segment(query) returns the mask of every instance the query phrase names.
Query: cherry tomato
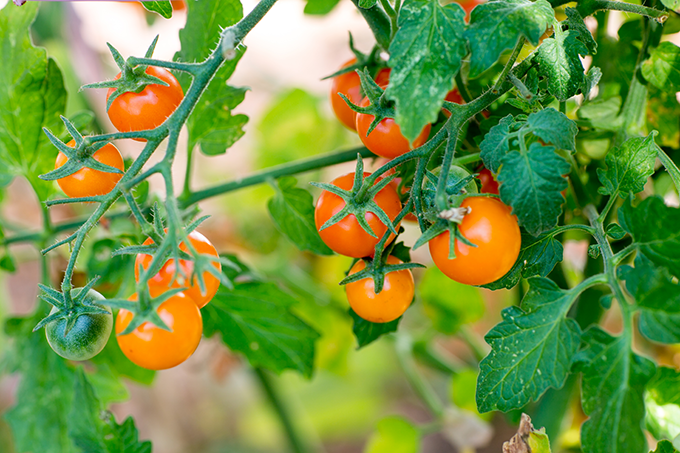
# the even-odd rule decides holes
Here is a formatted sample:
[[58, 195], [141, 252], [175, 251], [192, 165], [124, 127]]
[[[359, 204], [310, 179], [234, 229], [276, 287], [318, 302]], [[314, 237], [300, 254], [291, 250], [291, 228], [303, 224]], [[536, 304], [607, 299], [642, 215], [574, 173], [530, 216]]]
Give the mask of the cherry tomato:
[[[353, 214], [348, 215], [332, 226], [319, 231], [320, 236], [326, 245], [337, 253], [347, 256], [358, 258], [370, 256], [374, 253], [374, 248], [381, 238], [388, 230], [387, 226], [372, 213], [366, 213], [365, 218], [377, 238], [371, 237], [360, 225]], [[345, 206], [344, 199], [328, 191], [323, 191], [317, 202], [315, 210], [315, 223], [318, 230], [328, 220]], [[401, 210], [402, 206], [399, 196], [393, 185], [389, 184], [375, 195], [374, 200], [383, 210], [391, 220], [395, 219]], [[345, 190], [351, 190], [355, 173], [350, 173], [332, 180], [332, 184]], [[370, 176], [369, 172], [364, 172], [364, 177]]]
[[[427, 141], [431, 127], [429, 124], [424, 127], [420, 134], [414, 141], [412, 147], [408, 140], [401, 133], [400, 128], [392, 118], [387, 118], [381, 121], [371, 133], [366, 135], [371, 123], [375, 117], [372, 115], [359, 113], [356, 117], [356, 129], [362, 142], [370, 151], [379, 156], [390, 158], [395, 158], [423, 144]], [[364, 98], [359, 106], [365, 107], [371, 103], [368, 98]]]
[[[112, 123], [121, 132], [139, 131], [153, 129], [160, 125], [173, 113], [184, 97], [180, 84], [170, 71], [160, 67], [148, 66], [145, 72], [168, 83], [168, 87], [157, 84], [147, 85], [140, 93], [128, 92], [124, 93], [114, 100], [107, 112]], [[107, 102], [109, 97], [115, 90], [110, 88], [107, 94]], [[120, 78], [120, 72], [114, 79]], [[139, 141], [146, 141], [142, 139], [135, 139]]]
[[[75, 323], [69, 331], [65, 334], [67, 322], [65, 318], [50, 322], [45, 327], [47, 340], [53, 350], [59, 355], [69, 360], [80, 361], [90, 359], [99, 353], [105, 346], [112, 330], [113, 322], [110, 308], [96, 303], [105, 299], [101, 294], [91, 289], [87, 292], [86, 301], [108, 311], [108, 314], [83, 314], [77, 317]], [[76, 296], [82, 289], [78, 288], [72, 291], [72, 295]], [[54, 306], [49, 314], [55, 313], [58, 309]]]
[[[376, 295], [373, 279], [369, 277], [345, 285], [348, 301], [355, 313], [365, 320], [376, 323], [384, 323], [392, 321], [400, 317], [410, 305], [414, 296], [414, 280], [411, 271], [407, 269], [386, 273], [382, 291]], [[359, 260], [350, 270], [349, 275], [355, 274], [367, 266], [363, 260]], [[393, 256], [389, 256], [386, 264], [402, 264], [400, 260]]]
[[516, 261], [520, 251], [521, 239], [517, 218], [511, 214], [511, 209], [497, 199], [490, 197], [467, 197], [460, 207], [470, 207], [471, 212], [465, 216], [459, 227], [460, 233], [477, 247], [467, 246], [457, 239], [455, 243], [456, 258], [449, 260], [449, 231], [442, 233], [429, 242], [430, 252], [436, 266], [450, 278], [461, 283], [472, 285], [483, 285], [498, 280], [510, 270]]
[[[330, 99], [333, 110], [338, 120], [351, 130], [356, 130], [356, 112], [352, 110], [338, 94], [341, 93], [347, 97], [353, 104], [357, 105], [361, 102], [363, 95], [361, 91], [360, 78], [356, 72], [352, 71], [333, 78], [330, 93]], [[381, 86], [388, 83], [389, 77], [390, 69], [384, 68], [375, 77], [376, 82]], [[341, 66], [343, 68], [352, 65], [356, 63], [356, 59], [351, 59]]]
[[[190, 282], [193, 271], [194, 261], [179, 259], [181, 273], [179, 272], [175, 275], [178, 270], [174, 259], [169, 259], [163, 266], [159, 272], [148, 281], [149, 286], [155, 286], [161, 288], [187, 288], [183, 291], [197, 304], [198, 308], [202, 308], [209, 303], [216, 293], [220, 285], [219, 279], [209, 272], [204, 272], [203, 277], [207, 293], [202, 294], [198, 279], [195, 275]], [[198, 253], [210, 255], [215, 257], [219, 256], [215, 248], [206, 237], [197, 231], [192, 231], [188, 236], [191, 243]], [[140, 265], [146, 270], [152, 262], [153, 256], [144, 254], [138, 254], [135, 261], [135, 280], [139, 281]], [[180, 250], [189, 252], [183, 241], [180, 245]], [[221, 263], [214, 261], [213, 265], [221, 272]], [[154, 242], [149, 237], [142, 245], [149, 245]]]
[[[76, 198], [103, 195], [108, 194], [116, 185], [123, 175], [123, 174], [104, 172], [85, 167], [66, 177], [57, 180], [57, 182], [63, 192], [70, 198]], [[118, 149], [112, 143], [108, 143], [93, 154], [93, 158], [97, 161], [118, 169], [124, 172], [124, 161]], [[55, 164], [55, 169], [63, 166], [68, 160], [67, 156], [59, 151]], [[75, 147], [75, 141], [71, 140], [66, 146]]]
[[[125, 335], [119, 335], [130, 323], [134, 317], [133, 313], [125, 309], [120, 309], [117, 316], [115, 328], [119, 345], [124, 354], [134, 363], [146, 369], [159, 370], [171, 368], [180, 364], [191, 356], [199, 344], [202, 333], [202, 319], [200, 311], [193, 300], [182, 293], [174, 295], [160, 305], [157, 310], [158, 315], [172, 331], [164, 330], [148, 322], [142, 324], [130, 333]], [[150, 288], [152, 297], [158, 296], [160, 289]], [[129, 300], [138, 300], [135, 293]]]
[[481, 183], [481, 193], [492, 194], [499, 195], [499, 185], [491, 171], [484, 167], [479, 172], [478, 176], [477, 176]]
[[[458, 104], [464, 104], [465, 102], [462, 97], [459, 91], [455, 86], [451, 91], [448, 92], [445, 98], [446, 101], [452, 102]], [[448, 110], [444, 108], [443, 111], [444, 115], [448, 118], [451, 114]]]
[[173, 10], [174, 11], [182, 11], [186, 9], [186, 6], [184, 0], [172, 0], [171, 2]]

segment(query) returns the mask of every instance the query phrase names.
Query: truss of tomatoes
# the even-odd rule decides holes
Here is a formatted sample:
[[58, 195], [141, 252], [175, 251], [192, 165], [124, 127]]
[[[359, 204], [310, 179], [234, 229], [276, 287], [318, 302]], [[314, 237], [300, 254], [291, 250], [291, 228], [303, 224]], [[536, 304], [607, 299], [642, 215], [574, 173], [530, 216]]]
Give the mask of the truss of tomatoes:
[[[484, 285], [499, 279], [511, 269], [519, 256], [521, 237], [517, 219], [506, 205], [492, 195], [499, 194], [498, 185], [492, 173], [483, 167], [478, 170], [482, 194], [476, 195], [476, 185], [459, 207], [465, 214], [457, 228], [460, 234], [475, 246], [470, 246], [459, 240], [451, 241], [448, 229], [428, 242], [434, 264], [451, 279], [468, 285]], [[361, 96], [360, 78], [356, 72], [349, 72], [333, 78], [330, 95], [332, 108], [340, 122], [357, 133], [365, 146], [376, 155], [389, 159], [402, 155], [427, 142], [431, 127], [427, 125], [412, 144], [402, 135], [399, 127], [392, 118], [385, 118], [371, 132], [367, 133], [374, 116], [353, 111], [342, 98], [341, 94], [354, 104], [363, 107], [370, 105], [369, 99]], [[372, 258], [375, 247], [389, 229], [374, 213], [366, 212], [365, 219], [375, 236], [370, 235], [359, 223], [354, 214], [349, 214], [332, 225], [324, 227], [325, 223], [343, 209], [347, 203], [339, 196], [324, 189], [315, 207], [315, 222], [322, 240], [336, 253], [354, 258]], [[347, 299], [352, 309], [363, 319], [378, 323], [389, 322], [400, 317], [411, 304], [413, 297], [413, 275], [409, 269], [386, 273], [383, 290], [376, 294], [372, 277], [346, 284]], [[388, 184], [374, 196], [373, 200], [392, 221], [403, 208], [395, 184]], [[345, 190], [353, 188], [354, 172], [334, 179], [330, 184]], [[376, 75], [375, 82], [384, 89], [389, 82], [389, 69], [383, 69]], [[455, 87], [446, 95], [446, 100], [460, 104], [464, 101]], [[356, 262], [348, 274], [351, 275], [364, 269], [367, 265], [363, 259]], [[394, 264], [399, 260], [389, 255], [385, 264]], [[343, 67], [355, 64], [357, 60], [349, 60]], [[450, 244], [455, 244], [453, 254]], [[363, 173], [366, 178], [371, 173]]]

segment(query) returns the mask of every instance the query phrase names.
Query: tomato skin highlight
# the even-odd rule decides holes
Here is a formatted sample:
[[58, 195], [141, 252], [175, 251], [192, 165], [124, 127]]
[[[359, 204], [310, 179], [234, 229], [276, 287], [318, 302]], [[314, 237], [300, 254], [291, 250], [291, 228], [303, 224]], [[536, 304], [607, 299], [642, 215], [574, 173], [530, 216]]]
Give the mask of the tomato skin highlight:
[[[365, 218], [377, 238], [371, 237], [360, 225], [353, 214], [348, 215], [335, 224], [320, 231], [322, 225], [345, 206], [344, 199], [328, 191], [323, 191], [317, 202], [315, 210], [315, 224], [324, 243], [336, 253], [350, 257], [359, 258], [373, 255], [375, 246], [388, 229], [373, 213], [366, 213]], [[401, 210], [402, 206], [399, 196], [392, 185], [388, 185], [376, 194], [374, 200], [385, 212], [390, 219], [394, 220]], [[330, 183], [345, 190], [351, 190], [355, 173], [352, 172], [335, 179]], [[370, 176], [369, 172], [364, 172], [364, 177]]]
[[505, 275], [515, 263], [519, 255], [521, 244], [521, 237], [517, 219], [511, 212], [510, 208], [494, 197], [467, 197], [460, 207], [471, 207], [471, 212], [465, 216], [459, 227], [460, 233], [478, 247], [471, 247], [456, 239], [455, 246], [456, 259], [448, 259], [450, 232], [446, 231], [429, 241], [430, 252], [436, 266], [448, 277], [458, 282], [470, 285], [484, 285], [497, 280]]
[[[133, 313], [124, 309], [120, 309], [116, 318], [115, 327], [119, 346], [128, 359], [137, 365], [150, 370], [160, 370], [175, 367], [189, 358], [197, 348], [202, 335], [202, 319], [200, 311], [193, 300], [182, 293], [174, 295], [160, 305], [157, 310], [160, 317], [172, 331], [168, 332], [148, 322], [142, 324], [130, 333], [125, 335], [119, 335], [129, 324], [134, 317]], [[161, 291], [150, 288], [152, 297], [159, 295]], [[129, 300], [136, 300], [138, 295], [134, 294]]]
[[[48, 323], [45, 327], [45, 332], [49, 345], [58, 355], [69, 360], [77, 361], [88, 360], [97, 355], [106, 345], [113, 326], [113, 319], [110, 308], [97, 304], [101, 308], [107, 309], [108, 314], [85, 314], [78, 316], [73, 326], [68, 333], [64, 336], [67, 320], [61, 319]], [[91, 288], [88, 292], [87, 298], [94, 303], [99, 300], [106, 300], [103, 296]], [[54, 306], [49, 314], [54, 314], [58, 310]]]
[[[371, 123], [375, 117], [372, 115], [359, 113], [356, 117], [356, 129], [362, 142], [370, 151], [379, 156], [391, 159], [404, 154], [411, 150], [420, 146], [427, 141], [431, 129], [431, 125], [426, 125], [418, 136], [414, 141], [412, 147], [409, 142], [402, 134], [400, 128], [392, 118], [386, 118], [381, 121], [369, 135], [367, 133]], [[364, 98], [359, 106], [365, 107], [371, 104], [369, 98]]]
[[[65, 194], [71, 198], [87, 197], [101, 195], [105, 195], [112, 191], [123, 176], [123, 174], [105, 172], [85, 167], [70, 175], [57, 180], [58, 185]], [[118, 149], [112, 143], [108, 143], [95, 152], [92, 157], [97, 161], [118, 169], [124, 172], [124, 161]], [[68, 160], [67, 156], [59, 151], [55, 164], [55, 169], [62, 167]], [[75, 147], [75, 141], [72, 140], [66, 144], [70, 147]]]
[[[192, 275], [194, 262], [180, 258], [179, 263], [184, 276], [180, 275], [173, 279], [177, 270], [175, 259], [169, 259], [163, 266], [160, 271], [149, 280], [148, 285], [166, 289], [175, 288], [186, 288], [183, 292], [197, 304], [198, 308], [202, 308], [210, 302], [219, 289], [220, 280], [209, 272], [202, 273], [206, 291], [203, 295], [196, 275], [189, 281]], [[194, 229], [188, 236], [190, 242], [199, 254], [211, 255], [215, 257], [219, 256], [215, 248], [205, 236]], [[135, 260], [135, 280], [139, 282], [140, 266], [146, 270], [150, 266], [153, 256], [144, 254], [138, 254]], [[221, 272], [221, 263], [215, 260], [212, 265]], [[188, 252], [185, 242], [180, 242], [180, 250]], [[154, 242], [148, 237], [142, 245], [150, 245]]]
[[[129, 92], [123, 93], [113, 101], [107, 112], [112, 123], [121, 132], [141, 131], [155, 128], [161, 124], [172, 114], [183, 99], [184, 95], [182, 88], [177, 80], [171, 72], [164, 68], [148, 66], [145, 72], [168, 83], [168, 87], [157, 84], [148, 85], [139, 93]], [[109, 88], [106, 99], [114, 92], [115, 88]], [[120, 79], [120, 72], [114, 79]], [[143, 139], [134, 139], [138, 141], [147, 141]]]
[[[345, 285], [348, 302], [355, 313], [365, 320], [376, 323], [384, 323], [392, 321], [400, 317], [410, 305], [414, 296], [414, 280], [411, 271], [407, 269], [386, 273], [382, 291], [376, 295], [373, 279], [369, 277]], [[358, 260], [350, 270], [349, 275], [355, 274], [367, 266], [363, 260]], [[386, 264], [402, 264], [400, 260], [393, 256], [389, 256]]]
[[[356, 130], [356, 112], [350, 108], [338, 93], [343, 93], [354, 105], [359, 105], [363, 97], [361, 91], [360, 76], [354, 71], [352, 71], [333, 78], [330, 93], [330, 100], [332, 108], [338, 120], [349, 129]], [[380, 85], [388, 83], [390, 70], [389, 68], [384, 68], [379, 71], [375, 78], [376, 82]], [[341, 67], [341, 69], [356, 63], [356, 59], [354, 58], [344, 63]]]

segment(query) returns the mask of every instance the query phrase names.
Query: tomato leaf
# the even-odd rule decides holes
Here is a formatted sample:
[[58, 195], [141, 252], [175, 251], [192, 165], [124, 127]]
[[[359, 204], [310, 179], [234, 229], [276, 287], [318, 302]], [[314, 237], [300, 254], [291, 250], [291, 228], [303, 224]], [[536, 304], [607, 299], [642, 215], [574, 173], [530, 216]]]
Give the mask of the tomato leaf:
[[661, 3], [669, 9], [676, 11], [676, 10], [680, 9], [680, 0], [661, 0]]
[[475, 78], [493, 65], [504, 51], [513, 48], [520, 37], [524, 36], [534, 45], [538, 44], [540, 37], [554, 20], [554, 12], [549, 2], [545, 0], [499, 0], [480, 4], [472, 10], [469, 29], [465, 32], [465, 36], [469, 41], [471, 51], [470, 72], [470, 77]]
[[386, 92], [387, 97], [396, 102], [396, 121], [399, 125], [403, 135], [411, 141], [415, 139], [426, 125], [435, 122], [447, 93], [453, 88], [454, 78], [461, 65], [461, 60], [467, 52], [466, 41], [463, 36], [464, 24], [464, 13], [461, 7], [455, 3], [443, 6], [436, 0], [406, 0], [399, 11], [399, 28], [389, 48], [390, 56], [389, 65], [393, 68]]
[[676, 439], [680, 434], [680, 403], [678, 389], [680, 385], [680, 373], [675, 369], [664, 367], [659, 367], [655, 376], [647, 385], [645, 397], [646, 417], [646, 427], [655, 438], [660, 439]]
[[498, 124], [490, 129], [480, 144], [480, 155], [486, 167], [492, 172], [497, 173], [501, 163], [501, 159], [510, 151], [509, 139], [510, 129], [517, 125], [512, 115], [508, 115], [502, 118]]
[[530, 288], [522, 302], [522, 309], [513, 306], [502, 310], [503, 321], [497, 325], [484, 338], [492, 347], [490, 354], [481, 362], [477, 390], [477, 405], [481, 413], [496, 410], [507, 411], [520, 408], [531, 401], [535, 401], [550, 387], [559, 388], [564, 384], [579, 346], [580, 329], [577, 323], [566, 315], [579, 294], [574, 291], [561, 290], [553, 281], [543, 278], [533, 278], [529, 280]]
[[[476, 287], [459, 283], [447, 277], [437, 267], [431, 266], [425, 272], [419, 286], [420, 297], [425, 314], [432, 320], [433, 326], [437, 331], [447, 335], [454, 335], [462, 325], [476, 322], [483, 317], [485, 310], [484, 302], [479, 291]], [[450, 294], [456, 294], [456, 297], [451, 297]]]
[[520, 226], [524, 227], [529, 233], [535, 236], [555, 226], [561, 213], [564, 199], [560, 192], [568, 186], [566, 179], [562, 176], [569, 173], [571, 166], [564, 158], [556, 153], [554, 146], [543, 146], [538, 143], [532, 143], [528, 151], [512, 151], [502, 158], [502, 166], [497, 178], [500, 183], [499, 189], [502, 200], [513, 208], [513, 212], [518, 218]]
[[400, 417], [393, 416], [384, 418], [377, 423], [376, 432], [370, 437], [364, 450], [364, 453], [417, 453], [420, 449], [420, 431], [408, 421]]
[[371, 8], [376, 5], [377, 1], [378, 0], [359, 0], [358, 5], [362, 8], [367, 9]]
[[115, 337], [115, 328], [111, 333], [111, 337], [102, 351], [90, 360], [96, 365], [98, 374], [104, 370], [109, 369], [120, 378], [125, 377], [144, 385], [151, 385], [155, 376], [155, 371], [140, 367], [129, 360], [121, 350]]
[[597, 43], [588, 29], [582, 17], [577, 9], [569, 7], [564, 10], [568, 19], [564, 22], [568, 26], [568, 30], [576, 34], [578, 38], [585, 46], [589, 55], [595, 55], [597, 52]]
[[40, 180], [37, 176], [53, 169], [57, 151], [42, 131], [43, 126], [60, 135], [64, 128], [59, 116], [65, 112], [67, 96], [61, 71], [53, 59], [48, 59], [45, 48], [37, 48], [32, 45], [29, 32], [31, 24], [35, 18], [38, 5], [30, 3], [21, 8], [17, 8], [9, 2], [0, 12], [0, 61], [12, 63], [4, 65], [0, 74], [0, 166], [5, 175], [20, 175], [26, 177], [37, 192], [39, 198], [44, 201], [54, 189], [54, 185]]
[[635, 261], [635, 267], [626, 266], [619, 269], [619, 277], [626, 281], [626, 286], [631, 295], [635, 298], [637, 306], [640, 310], [639, 329], [644, 336], [653, 341], [670, 344], [680, 343], [680, 286], [672, 281], [672, 277], [666, 269], [661, 267], [657, 268], [651, 261], [642, 254], [637, 254]]
[[678, 453], [678, 452], [671, 442], [667, 440], [663, 440], [657, 444], [657, 449], [650, 453]]
[[155, 12], [159, 14], [163, 17], [167, 19], [171, 18], [172, 16], [173, 9], [170, 1], [142, 1], [141, 3], [147, 11]]
[[[225, 153], [244, 133], [243, 128], [248, 119], [244, 114], [233, 115], [232, 110], [242, 102], [245, 96], [246, 89], [232, 87], [226, 84], [244, 51], [239, 49], [236, 56], [231, 60], [225, 62], [217, 72], [197, 103], [187, 122], [189, 137], [189, 148], [199, 145], [202, 152], [207, 155], [217, 155]], [[209, 56], [219, 38], [222, 28], [235, 24], [243, 15], [241, 3], [237, 0], [226, 0], [218, 2], [187, 2], [188, 13], [186, 26], [180, 31], [181, 50], [174, 55], [174, 60], [188, 62], [201, 61]], [[178, 77], [185, 91], [190, 84], [190, 80], [186, 75]]]
[[483, 287], [494, 290], [505, 288], [512, 288], [519, 283], [521, 278], [539, 277], [546, 277], [563, 258], [563, 247], [561, 242], [555, 238], [551, 232], [547, 232], [535, 237], [522, 231], [522, 246], [517, 260], [508, 273], [500, 279]]
[[290, 295], [271, 283], [253, 281], [236, 284], [233, 291], [221, 286], [211, 303], [202, 309], [204, 334], [209, 337], [219, 333], [224, 343], [232, 350], [244, 354], [252, 366], [266, 368], [277, 373], [290, 369], [298, 371], [306, 377], [311, 377], [313, 370], [315, 342], [319, 334], [294, 314], [290, 310], [297, 303]]
[[571, 151], [575, 151], [575, 139], [578, 132], [578, 128], [575, 122], [562, 113], [552, 108], [547, 108], [538, 112], [530, 114], [527, 119], [525, 130], [529, 131], [545, 142], [555, 145], [557, 148]]
[[387, 323], [373, 323], [362, 318], [350, 308], [349, 313], [353, 320], [353, 331], [358, 343], [358, 349], [366, 346], [385, 334], [397, 331], [398, 325], [402, 317]]
[[636, 207], [632, 206], [631, 200], [627, 200], [618, 212], [619, 220], [623, 229], [632, 236], [634, 245], [649, 259], [657, 265], [666, 267], [676, 277], [680, 276], [680, 228], [680, 209], [668, 207], [660, 197], [653, 196], [645, 199]]
[[658, 89], [652, 85], [648, 85], [649, 96], [647, 100], [646, 109], [647, 130], [656, 130], [660, 133], [655, 138], [658, 145], [674, 148], [680, 147], [680, 104], [677, 99], [675, 93]]
[[325, 15], [332, 11], [339, 2], [341, 0], [307, 0], [304, 10], [304, 13], [310, 15]]
[[637, 193], [642, 191], [647, 180], [654, 172], [654, 166], [657, 155], [658, 145], [653, 141], [657, 133], [654, 131], [645, 138], [641, 137], [630, 138], [619, 147], [616, 147], [607, 154], [606, 158], [607, 170], [598, 169], [598, 176], [604, 187], [599, 190], [603, 195], [620, 195], [624, 197], [631, 192]]
[[565, 101], [576, 94], [584, 83], [584, 69], [579, 57], [588, 55], [588, 50], [582, 42], [578, 40], [579, 34], [571, 31], [562, 31], [561, 25], [554, 28], [554, 37], [545, 39], [539, 48], [534, 61], [538, 64], [539, 74], [547, 79], [547, 91], [561, 101]]
[[592, 327], [582, 336], [583, 348], [576, 357], [575, 370], [583, 372], [582, 383], [582, 404], [584, 411], [589, 417], [581, 427], [581, 439], [583, 450], [594, 453], [604, 453], [644, 451], [647, 444], [642, 428], [642, 424], [645, 412], [643, 401], [643, 395], [646, 384], [655, 373], [655, 365], [649, 360], [633, 353], [629, 340], [626, 336], [614, 337], [597, 327]]
[[296, 187], [296, 178], [286, 177], [278, 180], [273, 186], [276, 191], [275, 195], [268, 203], [268, 208], [273, 220], [279, 231], [287, 237], [302, 251], [308, 250], [319, 255], [330, 255], [334, 252], [323, 243], [316, 228], [314, 217], [314, 207], [313, 196], [306, 190]]
[[641, 71], [644, 78], [659, 89], [675, 93], [680, 90], [680, 47], [668, 41], [664, 41], [657, 47], [651, 51], [650, 57], [642, 64]]
[[69, 433], [76, 445], [84, 452], [116, 453], [120, 452], [131, 453], [151, 453], [152, 443], [148, 441], [139, 443], [138, 438], [138, 433], [132, 418], [128, 417], [122, 425], [118, 425], [110, 412], [105, 411], [93, 388], [81, 368], [75, 372], [74, 395], [73, 404], [69, 416], [70, 423]]
[[75, 447], [68, 433], [69, 419], [64, 415], [69, 413], [73, 397], [73, 370], [67, 366], [67, 362], [52, 351], [47, 342], [43, 332], [30, 333], [29, 325], [35, 325], [35, 318], [22, 318], [20, 327], [16, 332], [15, 353], [21, 378], [16, 399], [16, 405], [6, 413], [5, 417], [12, 429], [17, 451], [32, 451], [44, 453], [59, 453], [75, 451]]

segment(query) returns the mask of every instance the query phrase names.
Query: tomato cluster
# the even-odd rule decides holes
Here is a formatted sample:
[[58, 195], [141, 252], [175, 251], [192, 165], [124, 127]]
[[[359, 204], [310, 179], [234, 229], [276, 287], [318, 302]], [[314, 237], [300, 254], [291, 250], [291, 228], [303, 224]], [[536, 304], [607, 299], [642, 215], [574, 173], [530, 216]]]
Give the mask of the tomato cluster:
[[[173, 288], [184, 288], [181, 292], [175, 294], [161, 304], [157, 310], [159, 316], [172, 331], [167, 331], [148, 322], [143, 323], [129, 334], [120, 335], [127, 327], [135, 316], [131, 311], [120, 309], [116, 319], [117, 341], [124, 354], [134, 363], [145, 368], [156, 370], [171, 368], [180, 364], [191, 356], [199, 344], [202, 333], [202, 320], [200, 309], [209, 303], [218, 290], [220, 282], [214, 275], [208, 272], [203, 273], [205, 292], [201, 291], [197, 275], [193, 275], [194, 266], [192, 261], [183, 259], [168, 259], [159, 272], [148, 280], [149, 290], [151, 297], [156, 297]], [[191, 246], [197, 253], [218, 258], [217, 251], [207, 238], [197, 231], [193, 231], [187, 236]], [[153, 258], [146, 254], [138, 254], [135, 261], [135, 279], [139, 281], [141, 270], [147, 270]], [[189, 249], [183, 241], [178, 248], [185, 252]], [[221, 272], [221, 265], [218, 260], [212, 263]], [[154, 242], [149, 238], [143, 244], [148, 246]], [[129, 300], [137, 300], [137, 293]]]
[[[517, 219], [506, 205], [493, 196], [499, 193], [498, 184], [490, 171], [482, 167], [478, 171], [481, 184], [480, 195], [473, 180], [459, 193], [469, 195], [461, 204], [459, 211], [465, 214], [457, 227], [459, 232], [472, 246], [457, 238], [455, 242], [454, 254], [450, 254], [450, 234], [448, 230], [429, 241], [429, 248], [435, 265], [453, 280], [472, 285], [484, 285], [499, 279], [511, 269], [519, 255], [521, 238]], [[430, 125], [426, 126], [412, 144], [405, 138], [393, 118], [385, 118], [368, 134], [368, 130], [375, 117], [367, 113], [355, 113], [337, 93], [343, 93], [353, 104], [365, 107], [371, 105], [368, 98], [361, 99], [360, 77], [353, 71], [333, 78], [331, 92], [331, 103], [338, 120], [351, 129], [356, 130], [365, 146], [375, 154], [385, 159], [394, 159], [425, 143], [430, 133]], [[325, 190], [318, 199], [315, 211], [315, 223], [322, 240], [335, 252], [353, 258], [371, 258], [380, 239], [388, 232], [388, 227], [372, 212], [365, 213], [365, 220], [377, 237], [373, 237], [362, 228], [354, 214], [348, 214], [330, 227], [322, 228], [326, 222], [345, 208], [346, 201], [340, 196]], [[369, 277], [346, 284], [346, 291], [349, 304], [356, 314], [369, 321], [379, 323], [391, 322], [401, 316], [411, 303], [414, 293], [413, 276], [409, 269], [386, 273], [382, 291], [376, 294], [373, 278]], [[395, 219], [402, 208], [397, 183], [393, 182], [382, 189], [372, 199], [390, 219]], [[424, 209], [436, 211], [435, 200], [436, 186], [429, 182], [422, 191]], [[347, 191], [351, 190], [355, 175], [351, 173], [334, 179], [331, 184]], [[457, 182], [471, 175], [465, 168], [452, 166], [448, 176]], [[382, 69], [374, 80], [384, 89], [389, 82], [389, 69]], [[459, 91], [454, 87], [446, 96], [447, 101], [460, 104], [465, 103]], [[366, 260], [359, 259], [349, 271], [349, 276], [361, 271], [367, 267]], [[388, 256], [386, 264], [402, 263], [396, 257]], [[350, 60], [343, 67], [356, 64], [356, 60]], [[451, 113], [443, 108], [443, 114], [448, 117]], [[410, 189], [403, 187], [402, 196]], [[431, 174], [438, 176], [436, 168]], [[391, 169], [385, 176], [395, 172]]]

